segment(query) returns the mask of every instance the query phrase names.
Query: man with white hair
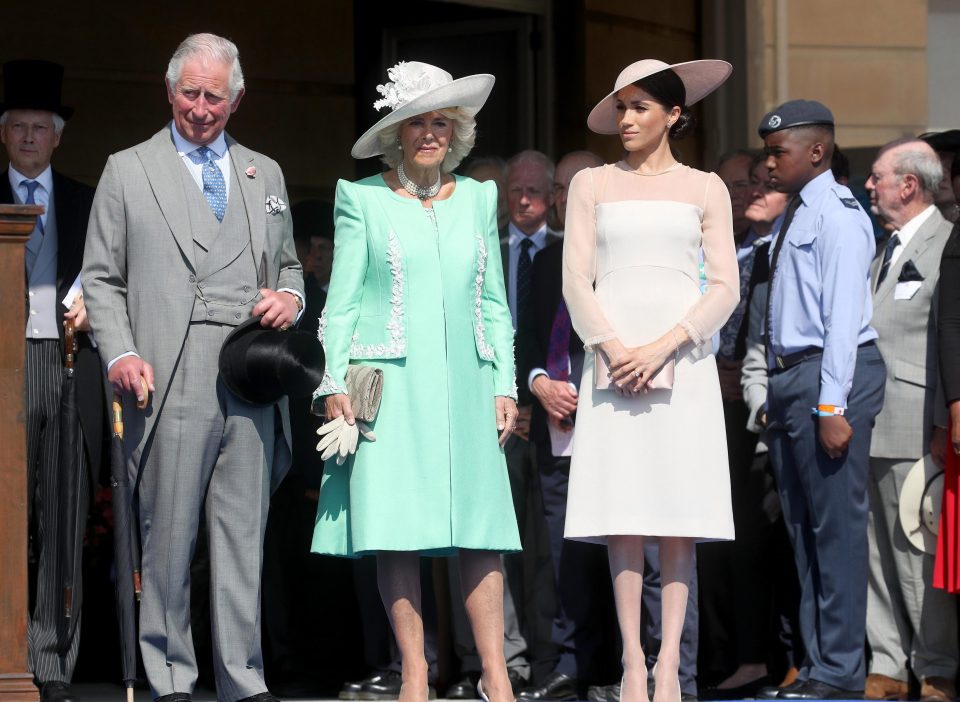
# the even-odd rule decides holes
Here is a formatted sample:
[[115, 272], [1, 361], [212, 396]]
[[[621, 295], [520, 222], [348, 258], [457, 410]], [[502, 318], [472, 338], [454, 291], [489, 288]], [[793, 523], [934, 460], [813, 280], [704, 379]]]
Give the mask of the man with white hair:
[[873, 654], [864, 694], [867, 699], [908, 699], [908, 666], [921, 682], [921, 700], [951, 702], [956, 696], [954, 682], [958, 664], [956, 597], [931, 585], [934, 556], [909, 540], [900, 521], [900, 492], [914, 463], [929, 451], [942, 466], [946, 442], [946, 409], [939, 372], [935, 299], [938, 291], [941, 255], [952, 228], [934, 204], [942, 178], [941, 162], [931, 146], [914, 138], [887, 143], [880, 151], [866, 183], [874, 213], [892, 233], [875, 258], [871, 272], [874, 309], [872, 323], [878, 334], [877, 344], [886, 363], [885, 403], [872, 433], [868, 493], [870, 502], [867, 636]]
[[190, 567], [202, 509], [209, 543], [213, 660], [219, 701], [273, 702], [264, 682], [259, 610], [263, 539], [271, 488], [291, 466], [290, 433], [286, 396], [264, 405], [247, 403], [227, 385], [217, 369], [220, 349], [230, 332], [252, 316], [260, 316], [260, 327], [285, 330], [298, 319], [304, 298], [302, 268], [297, 260], [283, 174], [276, 162], [237, 143], [223, 131], [245, 92], [236, 45], [210, 33], [185, 38], [169, 62], [165, 84], [174, 119], [148, 141], [110, 156], [97, 190], [89, 226], [82, 278], [92, 325], [112, 386], [123, 394], [127, 469], [137, 487], [142, 548], [141, 653], [153, 697], [162, 702], [189, 702], [197, 679], [197, 663], [190, 631]]
[[[41, 689], [41, 702], [72, 702], [75, 698], [69, 686], [77, 658], [80, 636], [79, 622], [72, 632], [63, 625], [65, 552], [75, 563], [71, 618], [80, 622], [82, 599], [80, 568], [82, 537], [71, 544], [62, 543], [65, 520], [86, 521], [91, 489], [100, 465], [104, 409], [103, 375], [98, 355], [89, 337], [83, 298], [75, 293], [84, 248], [85, 232], [94, 190], [51, 169], [51, 156], [59, 144], [66, 121], [74, 111], [60, 102], [63, 67], [47, 61], [21, 60], [4, 63], [4, 98], [0, 106], [0, 136], [10, 162], [4, 177], [0, 177], [0, 204], [41, 204], [45, 208], [25, 246], [25, 274], [28, 296], [25, 361], [27, 425], [28, 499], [31, 568], [37, 571], [31, 586], [32, 609], [28, 628], [28, 655], [30, 668]], [[77, 393], [79, 431], [68, 432], [79, 440], [68, 456], [60, 456], [61, 434], [68, 435], [61, 423], [61, 411], [66, 318], [74, 321], [78, 346], [73, 379]], [[78, 482], [77, 500], [68, 505], [57, 499], [63, 469], [75, 469]], [[76, 466], [68, 463], [75, 456]]]

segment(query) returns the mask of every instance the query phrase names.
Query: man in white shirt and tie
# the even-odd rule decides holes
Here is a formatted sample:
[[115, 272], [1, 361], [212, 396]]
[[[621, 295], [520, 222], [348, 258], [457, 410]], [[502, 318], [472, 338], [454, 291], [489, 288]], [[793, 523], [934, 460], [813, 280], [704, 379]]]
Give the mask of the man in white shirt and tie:
[[[92, 483], [100, 466], [104, 408], [104, 385], [99, 357], [90, 340], [82, 295], [77, 295], [87, 224], [94, 190], [53, 170], [50, 163], [72, 109], [61, 104], [62, 66], [46, 61], [22, 60], [4, 63], [4, 99], [0, 106], [0, 136], [9, 159], [8, 169], [0, 181], [0, 203], [35, 204], [45, 207], [25, 247], [25, 274], [27, 283], [26, 368], [28, 496], [30, 539], [29, 555], [37, 577], [31, 585], [33, 607], [28, 626], [28, 656], [31, 670], [41, 690], [41, 702], [71, 702], [75, 699], [69, 687], [78, 653], [80, 627], [63, 627], [65, 548], [70, 554], [75, 570], [71, 616], [80, 621], [82, 598], [79, 564], [82, 550], [82, 526], [73, 544], [60, 544], [66, 519], [85, 525]], [[73, 381], [77, 391], [78, 418], [77, 444], [68, 456], [61, 456], [61, 390], [64, 377], [64, 319], [75, 321], [78, 346]], [[78, 483], [77, 499], [65, 505], [57, 498], [63, 470], [74, 470]]]
[[899, 518], [900, 490], [913, 464], [929, 451], [942, 463], [946, 442], [947, 413], [939, 372], [935, 302], [938, 288], [941, 255], [952, 228], [934, 203], [942, 177], [941, 162], [932, 148], [921, 140], [901, 139], [882, 147], [866, 183], [873, 211], [892, 233], [885, 246], [879, 247], [870, 272], [873, 292], [873, 323], [887, 371], [884, 407], [877, 417], [870, 448], [869, 505], [869, 569], [866, 630], [872, 653], [865, 689], [866, 699], [907, 699], [909, 666], [921, 683], [921, 700], [947, 702], [957, 696], [954, 684], [958, 663], [956, 597], [931, 586], [934, 554], [919, 550], [903, 533]]

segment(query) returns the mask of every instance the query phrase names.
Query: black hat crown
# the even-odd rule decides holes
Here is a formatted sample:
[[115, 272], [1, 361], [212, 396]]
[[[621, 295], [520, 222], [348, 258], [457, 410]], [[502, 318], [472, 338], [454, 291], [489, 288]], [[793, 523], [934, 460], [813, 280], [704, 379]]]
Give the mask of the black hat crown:
[[252, 317], [236, 327], [225, 340], [219, 356], [219, 367], [223, 381], [232, 392], [246, 402], [260, 406], [272, 404], [286, 395], [293, 398], [310, 396], [322, 381], [324, 366], [324, 355], [320, 341], [315, 335], [297, 330], [283, 331], [261, 327], [261, 316]]
[[64, 70], [60, 64], [43, 60], [14, 60], [3, 63], [4, 91], [4, 98], [0, 105], [0, 114], [10, 109], [20, 109], [41, 110], [55, 113], [67, 121], [73, 114], [73, 108], [61, 105], [61, 94]]

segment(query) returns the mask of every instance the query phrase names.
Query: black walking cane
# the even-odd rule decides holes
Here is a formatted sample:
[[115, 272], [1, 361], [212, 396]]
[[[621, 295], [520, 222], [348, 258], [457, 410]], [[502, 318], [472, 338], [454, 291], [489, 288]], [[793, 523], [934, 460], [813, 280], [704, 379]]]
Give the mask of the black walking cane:
[[66, 320], [64, 327], [65, 366], [61, 394], [59, 425], [59, 488], [58, 495], [59, 521], [58, 540], [63, 570], [62, 575], [63, 619], [58, 638], [58, 647], [61, 654], [65, 654], [69, 648], [77, 626], [79, 612], [74, 612], [74, 592], [76, 579], [82, 578], [81, 560], [84, 525], [80, 523], [80, 491], [82, 483], [78, 472], [84, 469], [80, 454], [84, 449], [80, 425], [75, 374], [75, 367], [78, 344], [73, 320]]
[[124, 458], [123, 441], [124, 432], [121, 397], [114, 393], [112, 403], [113, 436], [111, 444], [111, 476], [115, 558], [117, 619], [119, 624], [122, 661], [122, 673], [127, 692], [127, 702], [133, 702], [133, 690], [137, 675], [137, 606], [141, 593], [138, 523], [134, 513], [134, 496]]

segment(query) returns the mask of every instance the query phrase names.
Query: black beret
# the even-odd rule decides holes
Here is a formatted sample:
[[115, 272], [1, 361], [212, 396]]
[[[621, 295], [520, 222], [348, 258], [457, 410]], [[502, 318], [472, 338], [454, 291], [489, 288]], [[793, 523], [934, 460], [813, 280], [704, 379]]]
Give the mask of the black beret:
[[771, 133], [795, 127], [815, 125], [825, 125], [834, 126], [834, 119], [830, 110], [819, 101], [802, 100], [792, 100], [784, 103], [765, 115], [760, 122], [758, 129], [759, 134], [762, 138]]
[[941, 132], [930, 132], [921, 134], [918, 138], [926, 142], [936, 151], [951, 152], [960, 151], [960, 130], [956, 129], [953, 129]]

